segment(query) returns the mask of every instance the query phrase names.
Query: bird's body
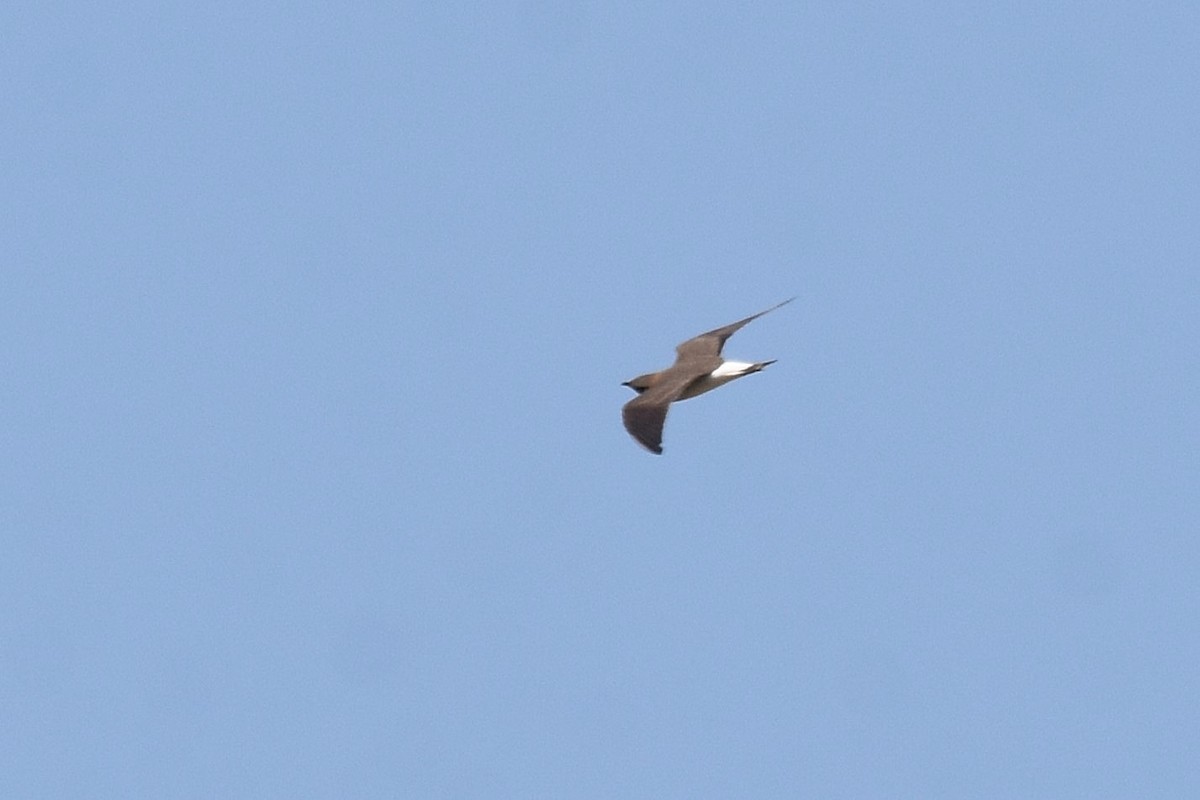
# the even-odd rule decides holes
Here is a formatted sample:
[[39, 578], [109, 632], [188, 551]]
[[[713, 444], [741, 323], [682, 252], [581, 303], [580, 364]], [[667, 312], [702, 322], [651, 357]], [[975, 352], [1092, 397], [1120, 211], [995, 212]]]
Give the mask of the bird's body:
[[720, 355], [726, 340], [747, 323], [790, 302], [792, 298], [767, 310], [685, 341], [676, 348], [677, 358], [672, 366], [664, 370], [639, 376], [623, 383], [639, 394], [623, 407], [622, 414], [625, 428], [638, 442], [654, 453], [661, 454], [662, 432], [669, 403], [697, 396], [745, 375], [760, 371], [775, 361], [753, 362], [726, 361]]
[[765, 366], [776, 362], [772, 361], [751, 363], [726, 360], [709, 374], [700, 376], [691, 382], [677, 400], [689, 399], [719, 387], [735, 379], [762, 370]]

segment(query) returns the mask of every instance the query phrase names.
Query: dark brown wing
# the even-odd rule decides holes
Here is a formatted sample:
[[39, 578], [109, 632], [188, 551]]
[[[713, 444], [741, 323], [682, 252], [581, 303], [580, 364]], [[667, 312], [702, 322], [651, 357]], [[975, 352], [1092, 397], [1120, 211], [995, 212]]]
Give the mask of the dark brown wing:
[[691, 364], [677, 365], [661, 373], [657, 383], [624, 405], [622, 412], [624, 426], [631, 436], [649, 450], [657, 454], [662, 454], [662, 435], [668, 408], [698, 376], [708, 373], [702, 370], [697, 372]]
[[669, 402], [652, 404], [645, 402], [640, 395], [626, 404], [622, 410], [624, 426], [631, 436], [654, 454], [662, 454], [662, 434]]
[[717, 359], [709, 371], [720, 364], [720, 355], [726, 340], [742, 327], [756, 319], [791, 302], [793, 297], [775, 306], [741, 320], [699, 335], [676, 346], [677, 364], [687, 361], [705, 359], [708, 364]]

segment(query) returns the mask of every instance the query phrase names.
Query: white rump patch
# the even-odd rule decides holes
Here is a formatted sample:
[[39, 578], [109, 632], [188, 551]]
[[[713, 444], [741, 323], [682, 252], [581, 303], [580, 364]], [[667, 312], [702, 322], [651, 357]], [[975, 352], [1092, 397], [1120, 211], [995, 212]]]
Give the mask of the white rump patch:
[[747, 370], [755, 366], [753, 363], [730, 361], [725, 361], [711, 373], [711, 377], [717, 379], [738, 377], [745, 374]]

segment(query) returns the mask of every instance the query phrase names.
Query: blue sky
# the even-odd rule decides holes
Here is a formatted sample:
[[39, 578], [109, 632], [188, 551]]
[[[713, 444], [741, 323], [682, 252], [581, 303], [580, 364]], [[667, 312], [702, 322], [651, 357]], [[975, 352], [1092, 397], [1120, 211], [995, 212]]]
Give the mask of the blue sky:
[[[1200, 436], [1196, 410], [1200, 313], [1200, 11], [1191, 3], [806, 4], [215, 4], [10, 4], [1, 12], [3, 94], [0, 484], [0, 794], [7, 797], [1022, 797], [1181, 797], [1195, 791], [1200, 733]], [[678, 341], [798, 295], [730, 340], [727, 356], [777, 365], [671, 411], [661, 458], [642, 451], [620, 427], [621, 381], [668, 364]]]

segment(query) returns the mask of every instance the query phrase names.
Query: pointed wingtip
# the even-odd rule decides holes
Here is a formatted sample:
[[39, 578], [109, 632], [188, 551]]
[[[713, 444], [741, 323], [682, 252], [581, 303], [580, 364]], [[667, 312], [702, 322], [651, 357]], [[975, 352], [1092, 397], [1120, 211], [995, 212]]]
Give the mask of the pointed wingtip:
[[796, 300], [798, 296], [792, 296], [777, 304], [757, 314], [754, 318], [764, 315], [780, 308]]
[[656, 455], [663, 455], [663, 448], [660, 444], [656, 444], [652, 441], [645, 441], [635, 436], [635, 441], [645, 449], [646, 451]]

